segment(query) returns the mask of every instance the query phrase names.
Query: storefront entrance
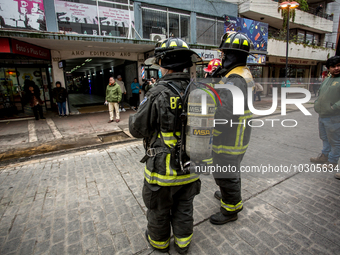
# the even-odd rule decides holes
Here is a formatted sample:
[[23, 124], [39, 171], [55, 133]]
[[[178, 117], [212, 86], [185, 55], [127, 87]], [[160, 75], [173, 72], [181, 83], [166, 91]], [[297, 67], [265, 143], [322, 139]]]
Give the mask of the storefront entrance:
[[114, 77], [116, 79], [118, 75], [121, 75], [124, 82], [127, 93], [125, 97], [125, 105], [128, 106], [131, 95], [131, 89], [130, 85], [138, 75], [137, 70], [137, 61], [132, 61], [120, 59], [100, 58], [78, 58], [76, 59], [71, 59], [65, 60], [64, 74], [66, 87], [68, 91], [68, 104], [70, 112], [74, 114], [82, 113], [95, 112], [107, 110], [107, 106], [104, 106], [106, 90], [107, 85], [110, 77]]

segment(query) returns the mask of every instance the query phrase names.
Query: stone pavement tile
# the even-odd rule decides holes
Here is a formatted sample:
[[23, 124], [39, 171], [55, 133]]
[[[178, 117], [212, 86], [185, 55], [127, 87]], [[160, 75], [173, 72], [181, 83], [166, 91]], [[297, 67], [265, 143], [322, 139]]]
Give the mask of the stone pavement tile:
[[283, 245], [281, 245], [277, 247], [273, 250], [278, 254], [283, 255], [289, 255], [296, 254], [290, 250]]
[[20, 238], [15, 238], [17, 239], [14, 239], [10, 241], [6, 241], [2, 247], [1, 246], [1, 250], [0, 253], [3, 254], [7, 254], [17, 251], [18, 247], [18, 243], [20, 243]]
[[53, 245], [50, 250], [50, 255], [56, 255], [65, 254], [66, 252], [66, 248], [64, 243], [59, 243], [54, 245]]

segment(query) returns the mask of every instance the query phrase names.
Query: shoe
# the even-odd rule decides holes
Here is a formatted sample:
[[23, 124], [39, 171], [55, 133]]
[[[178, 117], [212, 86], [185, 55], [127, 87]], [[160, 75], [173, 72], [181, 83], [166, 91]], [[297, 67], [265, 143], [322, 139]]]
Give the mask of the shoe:
[[41, 117], [40, 119], [47, 119], [45, 117]]
[[108, 123], [114, 122], [113, 121], [113, 120], [109, 120]]
[[338, 163], [337, 165], [337, 163], [333, 163], [326, 161], [328, 162], [325, 162], [322, 166], [322, 168], [326, 168], [330, 170], [337, 170]]
[[126, 112], [125, 108], [122, 108], [122, 111], [125, 112]]
[[148, 237], [148, 230], [145, 231], [145, 236], [147, 241], [153, 249], [158, 251], [162, 253], [165, 253], [169, 251], [170, 247], [170, 244], [167, 248], [163, 249], [159, 249], [152, 246]]
[[217, 191], [214, 193], [214, 197], [219, 200], [221, 200], [222, 197], [221, 192], [222, 191]]
[[116, 119], [116, 123], [120, 122], [120, 119]]
[[119, 109], [119, 112], [123, 111], [121, 110], [123, 109]]
[[229, 215], [225, 215], [220, 212], [217, 213], [210, 216], [210, 222], [213, 224], [218, 225], [222, 225], [227, 223], [231, 221], [234, 221], [238, 219], [237, 213]]
[[180, 248], [177, 244], [178, 243], [174, 242], [174, 246], [176, 250], [179, 254], [187, 254], [189, 249], [190, 244], [184, 248]]
[[340, 173], [336, 173], [334, 176], [334, 178], [339, 179], [340, 179]]
[[310, 161], [314, 163], [324, 163], [328, 162], [328, 156], [327, 156], [322, 153], [323, 154], [319, 154], [317, 157], [313, 158], [310, 158]]
[[136, 111], [136, 108], [132, 108], [133, 111]]

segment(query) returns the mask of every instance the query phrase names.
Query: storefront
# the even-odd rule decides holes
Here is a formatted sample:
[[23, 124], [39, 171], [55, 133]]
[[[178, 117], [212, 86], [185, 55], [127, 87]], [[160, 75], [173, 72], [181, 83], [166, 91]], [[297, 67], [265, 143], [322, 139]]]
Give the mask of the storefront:
[[51, 59], [49, 50], [41, 47], [17, 40], [8, 38], [0, 38], [0, 119], [8, 119], [28, 117], [32, 117], [33, 113], [26, 100], [24, 89], [25, 80], [32, 80], [39, 87], [41, 98], [44, 103], [44, 110], [51, 109], [50, 80], [51, 74], [50, 61]]

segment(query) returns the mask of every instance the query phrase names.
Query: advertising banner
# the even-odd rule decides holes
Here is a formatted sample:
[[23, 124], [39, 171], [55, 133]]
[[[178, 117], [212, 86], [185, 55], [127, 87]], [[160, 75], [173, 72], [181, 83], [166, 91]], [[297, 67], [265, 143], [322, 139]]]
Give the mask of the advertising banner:
[[244, 33], [251, 39], [254, 45], [254, 50], [257, 51], [261, 51], [265, 54], [267, 53], [268, 37], [268, 24], [266, 23], [261, 22], [248, 19], [244, 18], [239, 18], [230, 16], [226, 16], [225, 19], [224, 28], [225, 32], [232, 31]]
[[0, 28], [16, 28], [34, 30], [46, 31], [46, 24], [44, 8], [43, 0], [0, 0]]
[[[82, 4], [80, 3], [68, 2], [60, 0], [55, 0], [55, 6], [57, 19], [60, 31], [64, 31], [70, 33], [97, 35], [101, 32], [101, 35], [106, 36], [125, 36], [129, 26], [129, 11], [120, 9], [101, 6], [98, 6], [98, 12], [96, 5]], [[134, 16], [133, 10], [130, 15], [132, 21]], [[97, 17], [99, 12], [99, 18]], [[100, 23], [100, 29], [98, 28]]]

